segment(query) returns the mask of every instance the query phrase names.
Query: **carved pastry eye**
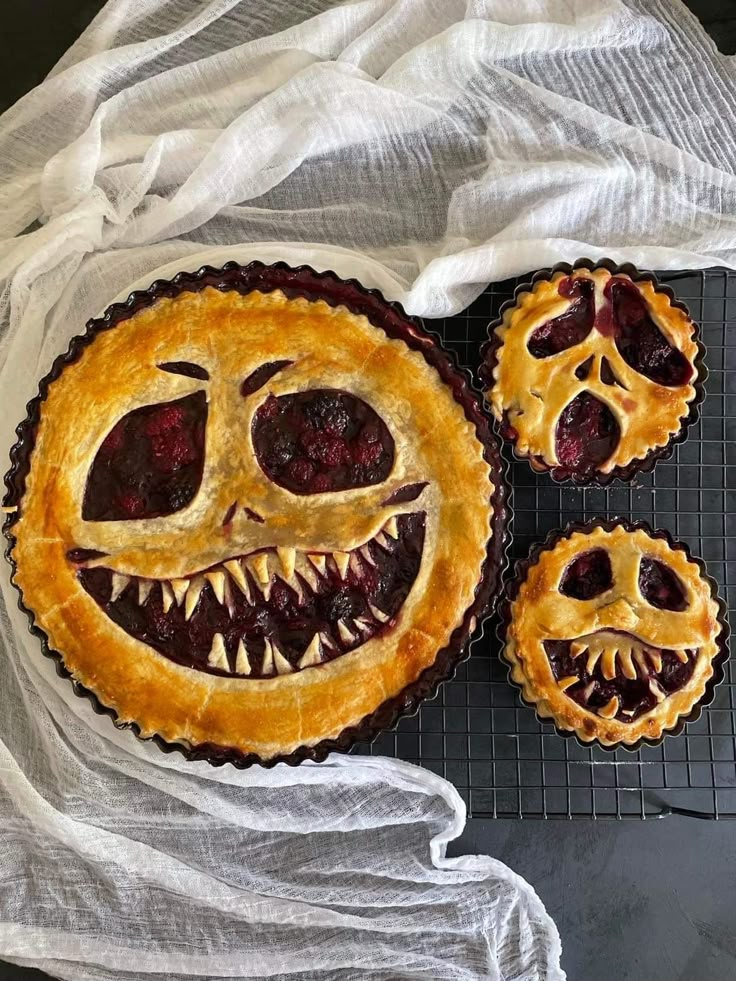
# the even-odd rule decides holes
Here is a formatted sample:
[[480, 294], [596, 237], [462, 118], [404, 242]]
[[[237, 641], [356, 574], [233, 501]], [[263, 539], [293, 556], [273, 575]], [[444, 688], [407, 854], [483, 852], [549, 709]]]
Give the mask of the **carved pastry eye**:
[[593, 280], [582, 278], [570, 281], [570, 286], [559, 291], [572, 300], [572, 303], [565, 313], [544, 323], [533, 332], [527, 343], [528, 350], [536, 359], [543, 359], [568, 349], [582, 342], [591, 331], [595, 318], [595, 289]]
[[179, 511], [191, 503], [200, 486], [203, 469], [207, 405], [205, 393], [200, 392], [175, 401], [138, 408], [124, 416], [109, 433], [98, 450], [87, 479], [82, 512], [83, 519], [90, 521], [117, 521], [158, 517]]
[[317, 389], [279, 396], [269, 396], [255, 413], [252, 429], [253, 445], [260, 466], [270, 480], [294, 493], [302, 495], [346, 490], [383, 483], [391, 471], [394, 459], [394, 441], [384, 422], [366, 402], [344, 391], [329, 389]]
[[647, 602], [658, 609], [679, 612], [686, 610], [689, 605], [683, 584], [675, 573], [666, 565], [658, 560], [643, 556], [640, 563], [639, 578], [638, 582], [640, 591]]
[[616, 329], [616, 345], [624, 361], [638, 373], [661, 385], [671, 387], [685, 385], [693, 376], [693, 367], [683, 353], [671, 345], [652, 319], [642, 295], [634, 285], [626, 281], [614, 278], [610, 280], [606, 290], [610, 293], [612, 309], [612, 319]]
[[607, 552], [603, 549], [593, 549], [578, 556], [566, 569], [562, 577], [559, 587], [561, 593], [572, 598], [583, 600], [589, 600], [611, 588], [613, 581], [610, 559]]

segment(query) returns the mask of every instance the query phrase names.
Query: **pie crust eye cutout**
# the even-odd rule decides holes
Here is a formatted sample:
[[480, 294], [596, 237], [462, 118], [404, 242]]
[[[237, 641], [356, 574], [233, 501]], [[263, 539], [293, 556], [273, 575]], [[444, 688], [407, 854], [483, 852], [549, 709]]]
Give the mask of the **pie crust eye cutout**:
[[570, 281], [570, 285], [564, 295], [573, 301], [565, 313], [543, 324], [534, 331], [527, 344], [530, 354], [537, 359], [546, 358], [568, 349], [582, 342], [589, 334], [593, 326], [595, 318], [595, 296], [593, 280], [579, 279]]
[[675, 573], [665, 564], [655, 559], [647, 557], [642, 557], [639, 572], [639, 588], [646, 601], [652, 606], [658, 609], [679, 612], [685, 611], [689, 606], [683, 585]]
[[567, 568], [564, 573], [559, 586], [559, 591], [564, 595], [581, 600], [589, 600], [610, 589], [613, 584], [612, 568], [608, 553], [603, 549], [593, 549], [578, 556]]
[[200, 486], [203, 472], [207, 405], [205, 392], [199, 392], [175, 401], [141, 407], [127, 414], [110, 431], [98, 450], [87, 478], [82, 511], [83, 519], [89, 521], [118, 521], [161, 517], [181, 510], [192, 502]]
[[269, 396], [255, 413], [252, 428], [253, 445], [259, 465], [269, 479], [293, 493], [301, 495], [348, 490], [382, 483], [390, 475], [394, 460], [394, 440], [380, 416], [363, 400], [344, 391], [328, 389], [317, 389], [279, 396]]

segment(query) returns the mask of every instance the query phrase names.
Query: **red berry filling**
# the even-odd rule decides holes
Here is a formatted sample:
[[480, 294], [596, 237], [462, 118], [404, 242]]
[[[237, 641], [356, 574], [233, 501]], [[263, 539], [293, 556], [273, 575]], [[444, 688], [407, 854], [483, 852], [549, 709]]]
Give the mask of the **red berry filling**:
[[556, 427], [555, 444], [557, 458], [561, 466], [573, 472], [586, 475], [595, 472], [613, 453], [620, 439], [620, 428], [610, 408], [588, 391], [583, 391], [569, 403], [561, 414]]
[[534, 331], [528, 342], [528, 349], [535, 358], [541, 359], [546, 358], [577, 345], [585, 339], [593, 327], [595, 318], [595, 292], [593, 280], [583, 278], [574, 280], [569, 278], [561, 281], [558, 291], [564, 296], [573, 300], [567, 311], [558, 317], [544, 323]]
[[394, 442], [385, 424], [368, 404], [351, 394], [337, 390], [317, 389], [278, 397], [269, 396], [259, 408], [254, 417], [252, 430], [254, 447], [259, 464], [270, 479], [296, 494], [305, 494], [341, 491], [383, 482], [391, 471], [394, 457]]
[[563, 594], [572, 598], [583, 600], [588, 600], [611, 588], [613, 581], [611, 563], [608, 553], [603, 549], [593, 549], [578, 556], [566, 569], [560, 582], [559, 591]]
[[87, 478], [82, 515], [85, 521], [114, 521], [156, 517], [170, 514], [188, 505], [193, 499], [201, 482], [204, 460], [204, 446], [207, 405], [204, 393], [196, 393], [174, 402], [145, 406], [131, 412], [118, 422], [101, 444]]
[[655, 559], [643, 557], [640, 563], [639, 578], [638, 582], [640, 591], [649, 604], [659, 609], [681, 612], [688, 608], [688, 603], [683, 585], [675, 573], [663, 563]]

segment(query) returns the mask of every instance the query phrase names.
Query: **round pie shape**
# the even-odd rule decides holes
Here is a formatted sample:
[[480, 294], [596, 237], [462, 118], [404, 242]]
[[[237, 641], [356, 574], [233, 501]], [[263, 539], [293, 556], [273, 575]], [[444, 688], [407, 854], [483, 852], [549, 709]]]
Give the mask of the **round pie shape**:
[[451, 674], [496, 585], [503, 556], [505, 496], [497, 444], [466, 377], [421, 325], [375, 291], [305, 267], [227, 264], [155, 283], [94, 319], [42, 382], [13, 452], [6, 505], [16, 509], [6, 524], [14, 581], [35, 631], [63, 674], [119, 725], [193, 758], [239, 765], [320, 759], [390, 725]]
[[618, 266], [605, 259], [595, 265], [586, 259], [572, 265], [562, 264], [536, 274], [531, 283], [520, 287], [490, 329], [490, 340], [484, 348], [481, 372], [491, 410], [518, 457], [526, 458], [536, 471], [550, 471], [554, 479], [605, 485], [615, 479], [630, 480], [636, 472], [651, 470], [657, 460], [671, 453], [675, 443], [685, 438], [687, 426], [696, 419], [705, 373], [697, 328], [684, 305], [650, 274], [641, 274], [631, 265]]
[[715, 684], [723, 678], [723, 663], [728, 653], [725, 608], [701, 560], [691, 556], [685, 544], [673, 541], [666, 531], [652, 531], [645, 523], [597, 519], [586, 524], [571, 524], [565, 531], [552, 533], [544, 544], [533, 549], [529, 558], [519, 563], [503, 604], [501, 633], [503, 656], [510, 666], [510, 677], [542, 720], [551, 719], [562, 734], [574, 733], [584, 744], [595, 740], [606, 748], [635, 748], [642, 742], [654, 743], [666, 734], [680, 732], [687, 721], [694, 721], [713, 696]]

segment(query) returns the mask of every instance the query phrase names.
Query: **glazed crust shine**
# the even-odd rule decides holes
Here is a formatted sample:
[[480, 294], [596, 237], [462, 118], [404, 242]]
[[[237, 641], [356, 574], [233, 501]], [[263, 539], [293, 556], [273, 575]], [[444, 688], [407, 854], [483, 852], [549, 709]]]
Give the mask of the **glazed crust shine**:
[[[134, 723], [144, 737], [155, 735], [180, 746], [216, 745], [267, 761], [339, 736], [415, 682], [447, 645], [474, 601], [487, 557], [496, 485], [475, 428], [449, 386], [420, 353], [347, 308], [280, 292], [242, 292], [209, 288], [160, 299], [109, 329], [100, 331], [76, 361], [66, 365], [43, 401], [19, 515], [12, 528], [16, 584], [53, 650], [61, 653], [65, 668], [123, 723]], [[167, 659], [117, 626], [84, 589], [68, 551], [81, 548], [108, 553], [100, 562], [117, 574], [161, 580], [181, 579], [232, 557], [281, 547], [309, 553], [348, 552], [375, 537], [391, 517], [420, 510], [426, 514], [426, 537], [418, 576], [392, 627], [336, 660], [291, 674], [251, 680], [196, 671]], [[268, 480], [258, 465], [250, 437], [254, 414], [267, 398], [314, 388], [344, 389], [371, 405], [385, 421], [395, 441], [395, 458], [389, 477], [379, 485], [300, 497]], [[107, 434], [124, 415], [142, 406], [169, 402], [197, 392], [207, 392], [207, 414], [203, 479], [193, 502], [175, 514], [146, 520], [83, 521], [82, 506], [90, 466]], [[261, 364], [283, 360], [289, 364], [246, 399], [240, 386]], [[206, 368], [209, 380], [161, 371], [159, 364], [186, 361]], [[399, 487], [426, 482], [419, 502], [385, 504]], [[228, 525], [222, 519], [236, 500], [264, 518], [256, 523], [240, 507]]]
[[[530, 290], [521, 292], [504, 312], [487, 348], [486, 361], [481, 372], [487, 385], [486, 395], [496, 419], [505, 424], [518, 456], [528, 458], [535, 470], [552, 470], [553, 477], [608, 481], [611, 477], [630, 478], [634, 463], [643, 464], [683, 429], [692, 403], [696, 398], [698, 346], [696, 328], [689, 316], [649, 279], [637, 279], [613, 267], [613, 272], [608, 268], [575, 268], [538, 279]], [[592, 280], [596, 317], [609, 302], [603, 294], [612, 278], [636, 286], [651, 318], [666, 339], [694, 368], [687, 384], [661, 385], [638, 372], [622, 358], [613, 341], [594, 326], [583, 340], [550, 356], [534, 357], [528, 349], [529, 340], [539, 327], [566, 314], [574, 302], [559, 292], [562, 281]], [[590, 393], [611, 411], [621, 435], [613, 452], [597, 468], [597, 473], [582, 475], [561, 465], [556, 446], [556, 427], [566, 406], [582, 393]], [[616, 384], [601, 377], [602, 362], [615, 366]], [[590, 365], [585, 377], [575, 376], [580, 365]]]
[[[606, 748], [656, 741], [689, 715], [704, 696], [718, 664], [726, 655], [726, 630], [711, 582], [703, 575], [700, 565], [679, 547], [672, 547], [665, 538], [620, 521], [554, 536], [529, 563], [523, 563], [515, 581], [510, 586], [505, 610], [504, 657], [510, 667], [510, 677], [520, 688], [526, 702], [534, 706], [540, 718], [552, 720], [560, 731], [574, 732], [584, 744], [596, 740]], [[698, 650], [694, 668], [685, 685], [657, 702], [655, 707], [631, 721], [605, 717], [573, 700], [566, 692], [567, 679], [556, 678], [544, 642], [605, 636], [629, 637], [629, 647], [675, 651]], [[589, 599], [573, 599], [560, 593], [562, 577], [575, 559], [598, 548], [607, 551], [612, 565], [612, 587]], [[639, 588], [638, 577], [642, 556], [660, 561], [673, 571], [684, 588], [686, 608], [680, 612], [647, 606]], [[621, 661], [615, 671], [620, 678]]]

